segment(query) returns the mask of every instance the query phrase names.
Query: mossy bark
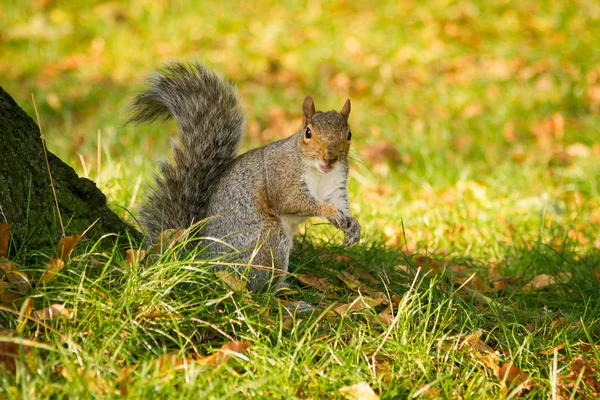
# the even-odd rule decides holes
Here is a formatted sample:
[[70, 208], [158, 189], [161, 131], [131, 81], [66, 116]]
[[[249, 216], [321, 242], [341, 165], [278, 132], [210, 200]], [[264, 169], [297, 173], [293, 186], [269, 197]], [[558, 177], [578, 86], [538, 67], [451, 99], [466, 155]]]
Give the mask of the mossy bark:
[[[9, 94], [0, 87], [0, 221], [13, 224], [12, 239], [19, 248], [23, 243], [29, 248], [40, 248], [56, 242], [61, 233], [61, 229], [54, 200], [38, 126], [16, 103]], [[128, 232], [135, 237], [140, 237], [139, 233], [123, 221], [107, 207], [105, 195], [88, 179], [78, 177], [74, 170], [48, 150], [48, 158], [61, 214], [67, 234], [80, 234], [98, 220], [86, 235], [91, 238], [97, 238], [107, 233], [123, 233]]]

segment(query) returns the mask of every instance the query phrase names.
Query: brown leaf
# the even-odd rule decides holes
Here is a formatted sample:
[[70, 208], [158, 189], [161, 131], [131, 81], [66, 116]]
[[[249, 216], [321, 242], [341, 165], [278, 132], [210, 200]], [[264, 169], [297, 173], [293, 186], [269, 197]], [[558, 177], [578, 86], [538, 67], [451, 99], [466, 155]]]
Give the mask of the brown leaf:
[[330, 294], [333, 292], [334, 285], [329, 278], [322, 276], [314, 274], [301, 274], [297, 275], [294, 275], [299, 281], [305, 285], [312, 287], [323, 293]]
[[334, 312], [342, 316], [344, 316], [351, 312], [358, 311], [369, 308], [374, 307], [384, 302], [384, 299], [380, 298], [376, 299], [372, 299], [365, 297], [360, 296], [356, 298], [353, 302], [341, 305], [333, 309]]
[[393, 322], [395, 317], [393, 314], [392, 304], [388, 306], [388, 307], [378, 314], [379, 317], [382, 323], [387, 326], [391, 326]]
[[366, 146], [361, 149], [360, 152], [361, 157], [365, 159], [368, 163], [373, 164], [382, 164], [387, 162], [393, 165], [397, 165], [400, 161], [400, 154], [396, 148], [396, 145], [392, 142], [384, 141], [380, 141]]
[[600, 393], [600, 383], [596, 378], [596, 368], [587, 359], [584, 355], [580, 354], [571, 361], [569, 373], [565, 376], [560, 376], [558, 385], [561, 391], [566, 391], [569, 389], [574, 389], [580, 376], [582, 380], [594, 396], [590, 398], [597, 398]]
[[537, 289], [541, 289], [551, 285], [553, 285], [557, 282], [553, 276], [545, 274], [543, 274], [535, 277], [527, 284], [523, 288], [523, 290], [528, 291]]
[[414, 265], [421, 268], [425, 272], [433, 271], [434, 273], [438, 274], [442, 273], [443, 269], [439, 264], [438, 261], [428, 256], [422, 255], [417, 255], [413, 260]]
[[57, 248], [56, 257], [64, 261], [66, 261], [69, 257], [74, 248], [80, 240], [81, 236], [76, 234], [77, 235], [73, 235], [65, 237], [60, 240]]
[[543, 351], [542, 353], [551, 355], [565, 347], [565, 343], [562, 343], [549, 349]]
[[147, 252], [145, 250], [141, 249], [130, 249], [126, 250], [126, 259], [125, 263], [130, 266], [133, 265], [137, 264], [144, 260], [146, 256]]
[[62, 259], [53, 257], [49, 261], [46, 270], [40, 279], [37, 285], [42, 285], [48, 282], [55, 277], [57, 273], [63, 269], [65, 265], [65, 263]]
[[246, 286], [246, 281], [244, 280], [238, 275], [236, 273], [224, 270], [221, 270], [214, 273], [232, 290], [236, 293], [251, 297], [249, 292]]
[[57, 317], [64, 317], [68, 319], [72, 317], [72, 312], [66, 308], [63, 304], [55, 304], [51, 306], [40, 310], [35, 310], [32, 314], [35, 319], [42, 321], [53, 319]]
[[239, 341], [234, 341], [225, 344], [215, 353], [207, 357], [202, 358], [197, 361], [203, 365], [217, 366], [227, 362], [231, 357], [233, 355], [237, 357], [246, 354], [247, 350], [250, 346], [252, 342], [246, 341], [241, 342]]
[[346, 399], [353, 400], [377, 400], [380, 398], [366, 382], [362, 382], [350, 386], [346, 386], [339, 389], [339, 393]]
[[11, 285], [6, 281], [4, 280], [0, 280], [0, 301], [5, 304], [11, 304], [22, 297], [22, 295], [14, 292], [9, 289]]
[[466, 336], [460, 344], [459, 348], [463, 349], [465, 348], [469, 348], [488, 353], [494, 354], [494, 352], [488, 345], [481, 341], [480, 336], [482, 335], [483, 331], [480, 329], [475, 332]]
[[533, 385], [529, 375], [523, 371], [513, 366], [512, 363], [504, 363], [499, 369], [496, 376], [502, 380], [507, 387], [511, 387], [522, 386], [522, 389], [526, 390], [530, 390]]
[[26, 293], [31, 287], [30, 281], [28, 275], [24, 272], [19, 271], [17, 267], [4, 258], [0, 258], [0, 269], [4, 272], [12, 290], [21, 295]]
[[[0, 370], [15, 373], [16, 371], [17, 360], [20, 358], [20, 352], [23, 351], [27, 354], [31, 352], [31, 348], [25, 345], [21, 345], [17, 343], [6, 341], [0, 340]], [[0, 331], [0, 336], [13, 336], [13, 332], [4, 331]]]
[[0, 222], [0, 257], [6, 257], [8, 253], [8, 248], [10, 236], [10, 232], [13, 224], [3, 223]]

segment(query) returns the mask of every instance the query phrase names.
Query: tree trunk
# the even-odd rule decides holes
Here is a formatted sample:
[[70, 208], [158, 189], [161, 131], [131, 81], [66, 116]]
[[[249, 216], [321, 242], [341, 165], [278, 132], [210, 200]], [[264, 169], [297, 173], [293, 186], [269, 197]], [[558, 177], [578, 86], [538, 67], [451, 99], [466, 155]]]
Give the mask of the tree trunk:
[[[16, 103], [0, 86], [0, 222], [13, 223], [12, 236], [13, 243], [19, 248], [24, 244], [29, 248], [36, 249], [55, 243], [62, 230], [58, 216], [49, 177], [38, 126]], [[85, 178], [79, 178], [73, 169], [48, 151], [48, 159], [64, 227], [67, 234], [80, 234], [98, 220], [85, 236], [97, 238], [107, 233], [123, 233], [128, 232], [135, 237], [140, 237], [139, 233], [113, 213], [106, 205], [106, 198], [93, 182]]]

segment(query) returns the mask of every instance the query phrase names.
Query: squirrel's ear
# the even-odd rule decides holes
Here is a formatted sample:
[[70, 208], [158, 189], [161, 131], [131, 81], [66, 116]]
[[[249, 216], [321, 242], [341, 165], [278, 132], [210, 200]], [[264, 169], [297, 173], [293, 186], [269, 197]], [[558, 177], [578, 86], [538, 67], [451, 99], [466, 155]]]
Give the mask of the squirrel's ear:
[[306, 96], [303, 105], [302, 110], [303, 108], [303, 113], [304, 121], [307, 122], [310, 120], [315, 113], [315, 108], [313, 100], [310, 96]]
[[351, 110], [351, 106], [350, 99], [347, 99], [341, 111], [341, 113], [347, 120], [348, 118]]

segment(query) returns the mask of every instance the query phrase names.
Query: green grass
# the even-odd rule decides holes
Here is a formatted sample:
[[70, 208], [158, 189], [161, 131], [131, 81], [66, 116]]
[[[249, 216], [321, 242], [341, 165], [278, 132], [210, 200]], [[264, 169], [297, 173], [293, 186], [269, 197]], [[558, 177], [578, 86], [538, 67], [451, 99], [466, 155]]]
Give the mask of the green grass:
[[[478, 357], [486, 353], [463, 342], [478, 330], [499, 364], [508, 362], [531, 375], [534, 385], [520, 397], [552, 398], [554, 361], [559, 381], [577, 383], [577, 375], [565, 378], [581, 354], [597, 369], [591, 376], [600, 381], [599, 352], [580, 343], [600, 344], [600, 282], [594, 272], [600, 270], [600, 5], [593, 1], [503, 1], [343, 2], [259, 2], [168, 2], [7, 2], [0, 10], [0, 84], [32, 116], [31, 92], [36, 98], [49, 149], [99, 184], [117, 213], [132, 221], [125, 209], [136, 215], [157, 161], [168, 157], [168, 137], [176, 132], [175, 124], [124, 126], [128, 103], [143, 87], [143, 77], [171, 58], [199, 58], [236, 83], [250, 116], [244, 150], [288, 135], [297, 130], [303, 96], [311, 93], [318, 109], [340, 109], [347, 97], [351, 97], [354, 163], [349, 184], [352, 211], [363, 227], [363, 239], [356, 248], [341, 248], [342, 235], [324, 224], [307, 224], [291, 259], [294, 274], [315, 273], [330, 277], [336, 288], [325, 295], [289, 276], [290, 289], [248, 297], [233, 292], [199, 263], [170, 252], [148, 266], [127, 266], [124, 250], [132, 246], [124, 237], [113, 247], [84, 239], [57, 278], [28, 292], [38, 309], [60, 302], [74, 312], [73, 318], [20, 325], [19, 304], [0, 309], [0, 330], [19, 331], [18, 338], [37, 340], [41, 347], [19, 365], [16, 374], [0, 373], [0, 398], [118, 397], [123, 389], [130, 398], [339, 398], [338, 388], [365, 381], [383, 398], [500, 398], [517, 396]], [[340, 317], [326, 311], [359, 296], [335, 277], [335, 271], [368, 272], [377, 282], [368, 285], [400, 300], [392, 327], [378, 316], [385, 304]], [[211, 353], [232, 339], [252, 342], [247, 356], [214, 368], [193, 363], [158, 365], [161, 355], [175, 353], [182, 360]], [[52, 253], [48, 248], [25, 254], [11, 247], [9, 257], [36, 282]], [[472, 272], [485, 281], [499, 273], [509, 278], [503, 291], [478, 289], [473, 282], [460, 286]], [[535, 292], [522, 289], [534, 276], [570, 272], [570, 277]], [[578, 398], [594, 398], [585, 373], [578, 384]], [[284, 305], [300, 301], [310, 304], [314, 311], [290, 313]], [[445, 272], [425, 271], [428, 267], [422, 255], [429, 255]], [[98, 130], [101, 137], [102, 169], [97, 168]], [[556, 356], [544, 352], [564, 343]], [[157, 310], [162, 318], [143, 318]]]

